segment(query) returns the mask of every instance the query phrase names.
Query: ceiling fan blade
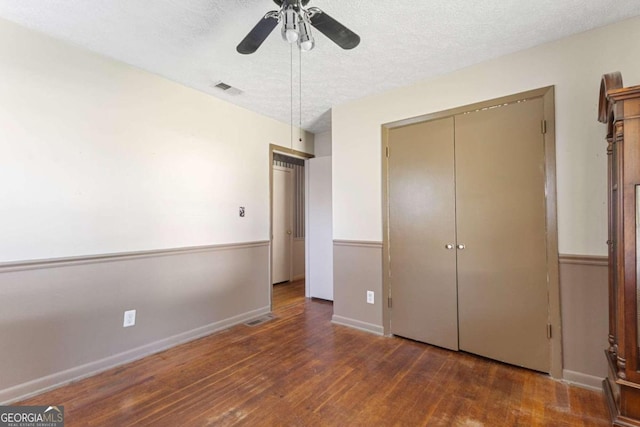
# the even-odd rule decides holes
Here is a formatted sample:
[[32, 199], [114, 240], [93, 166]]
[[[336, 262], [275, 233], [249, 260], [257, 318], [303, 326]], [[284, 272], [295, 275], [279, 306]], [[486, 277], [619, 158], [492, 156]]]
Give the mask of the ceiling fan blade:
[[318, 30], [342, 48], [345, 49], [354, 49], [360, 42], [360, 37], [355, 33], [336, 20], [319, 9], [314, 7], [309, 9], [311, 13], [310, 20], [311, 24]]
[[277, 15], [277, 11], [273, 11], [266, 14], [237, 46], [237, 51], [242, 54], [250, 54], [255, 52], [261, 45], [273, 30], [278, 23]]

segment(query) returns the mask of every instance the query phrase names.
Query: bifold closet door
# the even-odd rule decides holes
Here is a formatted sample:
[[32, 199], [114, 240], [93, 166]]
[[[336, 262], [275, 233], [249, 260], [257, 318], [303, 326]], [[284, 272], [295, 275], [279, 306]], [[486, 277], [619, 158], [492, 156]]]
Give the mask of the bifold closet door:
[[458, 350], [455, 230], [454, 138], [453, 117], [393, 129], [389, 131], [389, 151], [388, 174], [390, 281], [393, 298], [391, 313], [391, 330], [393, 334], [451, 349]]
[[550, 363], [550, 345], [547, 337], [548, 299], [546, 247], [545, 168], [544, 140], [541, 128], [543, 117], [543, 99], [534, 99], [499, 107], [455, 116], [457, 219], [458, 244], [464, 247], [457, 250], [459, 334], [460, 349], [501, 361], [549, 373]]

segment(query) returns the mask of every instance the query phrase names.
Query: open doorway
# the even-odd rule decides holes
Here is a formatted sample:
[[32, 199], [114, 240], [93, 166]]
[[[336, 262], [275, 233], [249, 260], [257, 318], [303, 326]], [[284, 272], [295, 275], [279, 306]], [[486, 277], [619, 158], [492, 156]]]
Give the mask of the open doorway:
[[[294, 177], [294, 172], [292, 168], [280, 166], [283, 162], [275, 158], [284, 156], [275, 153], [272, 171], [272, 211], [271, 220], [272, 224], [271, 269], [271, 285], [290, 282], [294, 274], [294, 208], [294, 191], [293, 187]], [[299, 268], [296, 264], [295, 271]]]
[[271, 272], [270, 289], [272, 310], [274, 305], [274, 295], [289, 294], [293, 292], [301, 293], [300, 297], [304, 298], [307, 294], [305, 283], [305, 226], [306, 221], [305, 196], [306, 182], [305, 175], [305, 160], [314, 157], [309, 154], [273, 145], [270, 148], [271, 240], [270, 260], [271, 264]]

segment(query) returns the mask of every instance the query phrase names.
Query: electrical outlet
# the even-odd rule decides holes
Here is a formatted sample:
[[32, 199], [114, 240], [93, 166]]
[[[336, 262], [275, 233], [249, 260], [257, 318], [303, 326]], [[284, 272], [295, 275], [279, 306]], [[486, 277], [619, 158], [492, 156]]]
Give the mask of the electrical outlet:
[[370, 304], [374, 304], [374, 291], [369, 291], [368, 289], [367, 294], [367, 303]]
[[136, 317], [136, 310], [129, 310], [124, 312], [124, 316], [123, 327], [128, 327], [133, 326], [135, 325]]

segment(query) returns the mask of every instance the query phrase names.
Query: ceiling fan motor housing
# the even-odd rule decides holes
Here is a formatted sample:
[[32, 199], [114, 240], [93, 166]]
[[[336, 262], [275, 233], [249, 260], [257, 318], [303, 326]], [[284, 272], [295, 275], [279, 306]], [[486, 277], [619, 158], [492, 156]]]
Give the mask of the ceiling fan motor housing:
[[310, 0], [274, 0], [274, 3], [281, 7], [284, 5], [287, 7], [290, 5], [294, 6], [294, 8], [298, 8], [300, 4], [303, 8], [304, 7], [308, 4]]

